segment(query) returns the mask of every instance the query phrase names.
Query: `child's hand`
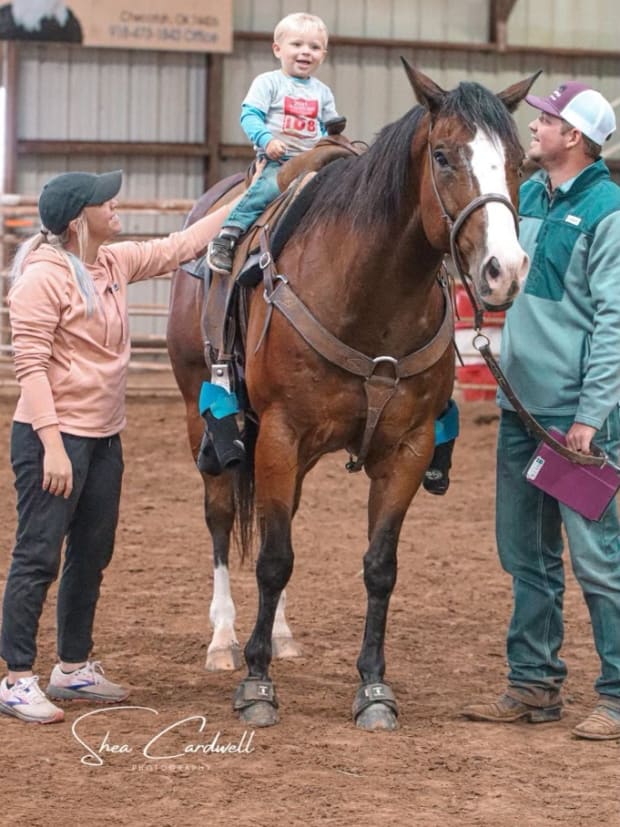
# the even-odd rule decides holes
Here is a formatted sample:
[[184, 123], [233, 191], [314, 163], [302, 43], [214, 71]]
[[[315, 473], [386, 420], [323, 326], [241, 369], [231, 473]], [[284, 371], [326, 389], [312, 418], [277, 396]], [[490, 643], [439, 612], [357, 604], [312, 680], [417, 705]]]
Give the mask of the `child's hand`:
[[286, 147], [285, 143], [278, 139], [272, 139], [267, 145], [265, 149], [265, 153], [270, 160], [278, 160], [286, 154]]

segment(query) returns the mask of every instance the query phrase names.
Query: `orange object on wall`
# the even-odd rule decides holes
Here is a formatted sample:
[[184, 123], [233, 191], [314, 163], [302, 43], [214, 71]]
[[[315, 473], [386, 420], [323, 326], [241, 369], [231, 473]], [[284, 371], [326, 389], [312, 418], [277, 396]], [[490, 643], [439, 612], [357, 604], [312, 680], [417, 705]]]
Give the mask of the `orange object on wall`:
[[[457, 356], [456, 371], [457, 384], [463, 392], [463, 401], [493, 400], [496, 394], [497, 384], [479, 351], [473, 346], [474, 330], [474, 311], [465, 288], [461, 285], [455, 285], [455, 301], [457, 316], [455, 323], [455, 341], [464, 363], [462, 366]], [[505, 318], [505, 312], [491, 312], [485, 311], [481, 331], [490, 341], [491, 351], [495, 357], [499, 356], [501, 333]]]

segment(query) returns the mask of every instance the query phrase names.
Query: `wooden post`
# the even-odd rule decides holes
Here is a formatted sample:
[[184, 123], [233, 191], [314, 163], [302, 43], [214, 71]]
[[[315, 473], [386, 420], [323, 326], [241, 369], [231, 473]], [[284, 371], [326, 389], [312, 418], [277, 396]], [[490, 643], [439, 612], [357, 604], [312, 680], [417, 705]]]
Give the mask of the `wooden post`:
[[19, 60], [19, 44], [14, 41], [5, 41], [3, 45], [3, 77], [5, 89], [5, 145], [4, 172], [2, 184], [4, 192], [15, 192], [17, 188], [17, 119]]
[[222, 130], [222, 100], [224, 92], [223, 87], [223, 59], [221, 55], [212, 53], [206, 56], [207, 72], [206, 92], [207, 96], [206, 107], [205, 142], [208, 149], [208, 155], [206, 159], [204, 180], [205, 190], [217, 182], [220, 178], [220, 150]]
[[489, 39], [492, 44], [494, 44], [499, 52], [505, 52], [507, 49], [507, 22], [510, 15], [515, 4], [516, 0], [491, 0], [490, 7], [490, 30]]

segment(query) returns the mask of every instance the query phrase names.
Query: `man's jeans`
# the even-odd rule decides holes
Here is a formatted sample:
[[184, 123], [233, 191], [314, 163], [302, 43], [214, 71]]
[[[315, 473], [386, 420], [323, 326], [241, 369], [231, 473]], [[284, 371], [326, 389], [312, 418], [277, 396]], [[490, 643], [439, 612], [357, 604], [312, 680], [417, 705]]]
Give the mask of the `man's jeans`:
[[281, 168], [281, 163], [274, 161], [267, 161], [265, 168], [259, 177], [246, 191], [239, 202], [231, 211], [224, 225], [240, 228], [244, 233], [256, 221], [265, 209], [280, 193], [276, 178], [278, 172]]
[[[612, 502], [599, 522], [590, 521], [527, 482], [522, 474], [539, 441], [529, 435], [517, 414], [502, 410], [497, 444], [497, 488], [496, 529], [499, 554], [503, 568], [513, 576], [514, 608], [507, 639], [507, 654], [510, 667], [509, 682], [512, 686], [535, 687], [550, 690], [559, 689], [568, 671], [559, 656], [563, 638], [562, 614], [564, 587], [562, 523], [566, 531], [574, 574], [584, 594], [590, 614], [595, 645], [601, 662], [601, 673], [594, 687], [601, 694], [620, 698], [620, 535], [616, 501]], [[596, 443], [616, 463], [620, 439], [620, 418], [617, 406], [595, 438]], [[538, 422], [547, 429], [553, 425], [566, 433], [572, 423], [572, 417], [538, 416]]]
[[39, 621], [48, 588], [58, 575], [63, 541], [67, 540], [64, 565], [58, 591], [57, 608], [58, 655], [61, 660], [76, 663], [87, 659], [92, 648], [92, 630], [96, 605], [104, 570], [112, 557], [120, 496], [123, 467], [121, 443], [119, 435], [99, 439], [62, 435], [64, 445], [72, 464], [74, 487], [69, 499], [53, 495], [41, 488], [43, 455], [42, 443], [30, 425], [14, 422], [11, 435], [11, 457], [17, 493], [18, 523], [16, 541], [4, 594], [1, 643], [1, 654], [12, 671], [32, 670], [36, 655], [36, 638]]

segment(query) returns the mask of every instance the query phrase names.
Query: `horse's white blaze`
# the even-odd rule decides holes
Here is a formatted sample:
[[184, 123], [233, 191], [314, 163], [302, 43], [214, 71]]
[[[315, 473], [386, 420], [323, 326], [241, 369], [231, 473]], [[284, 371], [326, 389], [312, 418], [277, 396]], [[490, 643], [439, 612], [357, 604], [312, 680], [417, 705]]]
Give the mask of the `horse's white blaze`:
[[235, 618], [235, 609], [230, 589], [230, 580], [228, 568], [221, 564], [214, 569], [214, 581], [213, 596], [210, 608], [210, 620], [214, 630], [212, 640], [207, 650], [226, 649], [238, 644], [234, 628]]
[[[506, 206], [498, 202], [489, 202], [484, 208], [487, 219], [487, 228], [486, 249], [474, 265], [478, 268], [483, 267], [492, 256], [499, 262], [500, 272], [496, 283], [489, 284], [493, 294], [494, 288], [501, 293], [516, 280], [521, 283], [527, 273], [528, 263], [527, 256], [519, 244], [513, 215]], [[505, 171], [505, 152], [501, 142], [478, 129], [469, 146], [471, 150], [471, 166], [472, 174], [477, 181], [481, 195], [495, 193], [502, 195], [510, 200]], [[472, 276], [475, 269], [472, 265]]]

